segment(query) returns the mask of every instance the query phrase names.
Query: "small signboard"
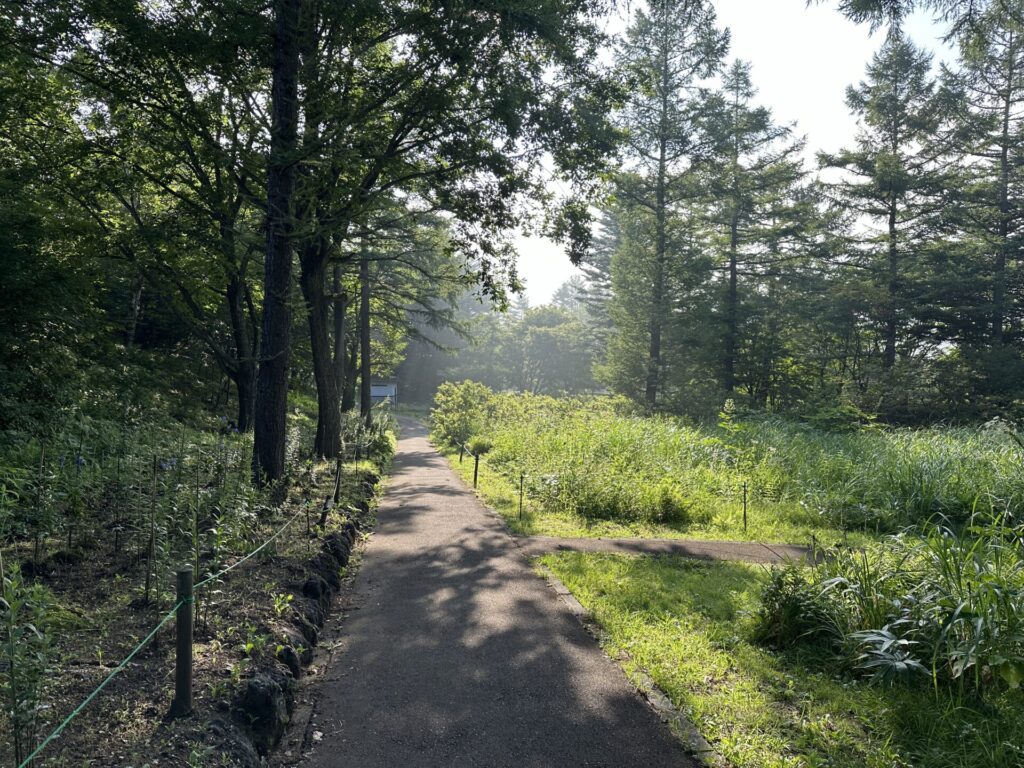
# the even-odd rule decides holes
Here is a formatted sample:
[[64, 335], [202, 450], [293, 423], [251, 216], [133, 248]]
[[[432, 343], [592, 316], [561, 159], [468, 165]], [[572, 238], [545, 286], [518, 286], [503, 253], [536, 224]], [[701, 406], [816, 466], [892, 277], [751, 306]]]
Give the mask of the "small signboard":
[[398, 386], [397, 381], [392, 380], [390, 381], [381, 381], [371, 382], [371, 399], [372, 403], [376, 404], [387, 401], [393, 404], [397, 404], [397, 398]]

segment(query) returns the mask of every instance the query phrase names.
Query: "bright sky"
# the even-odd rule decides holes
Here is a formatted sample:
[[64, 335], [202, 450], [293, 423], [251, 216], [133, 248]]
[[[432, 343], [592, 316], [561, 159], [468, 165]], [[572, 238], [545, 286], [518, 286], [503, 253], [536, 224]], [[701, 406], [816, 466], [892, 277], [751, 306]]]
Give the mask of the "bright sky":
[[[797, 135], [807, 135], [809, 162], [819, 150], [834, 151], [851, 142], [857, 128], [844, 103], [846, 87], [863, 79], [866, 63], [884, 40], [884, 29], [870, 36], [868, 25], [855, 25], [835, 10], [835, 1], [808, 6], [804, 0], [715, 0], [720, 26], [732, 29], [731, 57], [752, 61], [752, 78], [759, 91], [758, 100], [772, 109], [778, 122], [795, 123]], [[546, 303], [556, 289], [576, 271], [562, 250], [546, 238], [520, 237], [515, 240], [519, 253], [519, 269], [530, 305]], [[939, 39], [943, 28], [933, 23], [929, 15], [919, 13], [907, 21], [904, 29], [915, 42], [948, 61], [954, 57]], [[610, 29], [621, 29], [624, 22], [611, 20]]]

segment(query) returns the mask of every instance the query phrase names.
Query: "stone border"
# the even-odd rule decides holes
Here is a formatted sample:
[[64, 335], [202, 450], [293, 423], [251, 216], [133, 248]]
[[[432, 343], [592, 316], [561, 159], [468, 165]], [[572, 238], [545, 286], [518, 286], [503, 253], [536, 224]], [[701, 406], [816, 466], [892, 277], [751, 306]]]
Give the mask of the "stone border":
[[299, 682], [312, 666], [314, 674], [330, 661], [331, 651], [317, 663], [316, 648], [326, 634], [325, 626], [334, 608], [334, 597], [351, 578], [343, 579], [342, 572], [352, 561], [355, 548], [370, 521], [371, 502], [378, 494], [381, 476], [369, 472], [360, 490], [362, 498], [356, 503], [353, 516], [339, 530], [324, 537], [318, 553], [305, 563], [306, 577], [294, 597], [287, 622], [275, 627], [276, 652], [273, 661], [257, 669], [230, 701], [220, 704], [225, 716], [213, 718], [206, 727], [218, 752], [229, 757], [237, 768], [261, 768], [270, 759], [289, 726], [303, 720], [303, 731], [307, 730], [312, 715], [313, 705], [296, 705]]

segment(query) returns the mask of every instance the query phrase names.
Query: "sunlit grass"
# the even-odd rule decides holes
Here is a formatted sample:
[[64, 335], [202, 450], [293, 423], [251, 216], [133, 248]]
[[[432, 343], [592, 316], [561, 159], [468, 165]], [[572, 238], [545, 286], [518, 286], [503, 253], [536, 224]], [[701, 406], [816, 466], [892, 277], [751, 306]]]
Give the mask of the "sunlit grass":
[[[523, 514], [520, 518], [518, 478], [501, 473], [484, 459], [480, 465], [477, 490], [483, 501], [501, 515], [510, 531], [517, 534], [577, 538], [679, 538], [711, 540], [755, 541], [811, 545], [812, 539], [819, 545], [845, 544], [857, 547], [871, 537], [861, 532], [845, 533], [829, 526], [820, 517], [807, 515], [798, 505], [778, 503], [749, 503], [747, 530], [743, 525], [742, 502], [717, 504], [706, 521], [699, 523], [655, 523], [586, 518], [568, 511], [552, 509], [529, 495], [524, 482]], [[473, 486], [473, 458], [467, 454], [460, 465], [459, 450], [441, 446], [442, 453], [467, 484]]]
[[644, 669], [730, 763], [738, 768], [786, 768], [826, 766], [841, 768], [916, 766], [923, 768], [1004, 768], [1024, 764], [1024, 700], [1019, 691], [1004, 691], [984, 700], [958, 698], [929, 688], [879, 687], [857, 680], [820, 650], [773, 652], [752, 641], [753, 617], [766, 573], [762, 567], [733, 563], [706, 563], [673, 558], [630, 557], [565, 552], [540, 558], [566, 585], [607, 632], [607, 649], [612, 656], [628, 652], [627, 675]]

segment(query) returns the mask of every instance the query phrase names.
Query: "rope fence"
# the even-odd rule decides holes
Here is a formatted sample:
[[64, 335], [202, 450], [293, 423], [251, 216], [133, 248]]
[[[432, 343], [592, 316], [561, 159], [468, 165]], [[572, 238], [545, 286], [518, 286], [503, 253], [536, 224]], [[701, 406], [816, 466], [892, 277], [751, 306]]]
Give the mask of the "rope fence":
[[[178, 638], [176, 658], [176, 695], [172, 708], [175, 714], [187, 714], [191, 709], [192, 668], [191, 659], [192, 635], [191, 619], [192, 615], [191, 605], [194, 601], [194, 591], [222, 578], [227, 573], [237, 568], [263, 550], [275, 540], [302, 515], [308, 511], [303, 507], [271, 536], [259, 546], [234, 563], [194, 585], [191, 583], [192, 567], [179, 572], [178, 588], [179, 598], [173, 608], [165, 614], [151, 631], [57, 727], [17, 767], [27, 768], [64, 730], [110, 682], [113, 678], [120, 674], [140, 651], [151, 642], [158, 632], [173, 616], [178, 618]], [[180, 578], [187, 569], [188, 578], [184, 580]]]

